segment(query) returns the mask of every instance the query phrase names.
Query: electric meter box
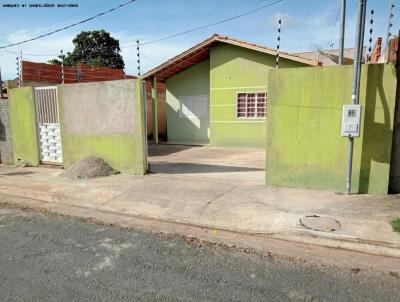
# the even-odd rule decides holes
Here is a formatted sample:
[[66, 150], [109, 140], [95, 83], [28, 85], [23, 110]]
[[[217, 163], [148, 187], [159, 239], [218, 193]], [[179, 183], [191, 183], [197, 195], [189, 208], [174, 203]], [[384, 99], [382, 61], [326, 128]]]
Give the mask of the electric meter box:
[[360, 132], [361, 110], [361, 105], [356, 104], [358, 105], [343, 105], [342, 125], [341, 136], [346, 137], [358, 137], [360, 136]]

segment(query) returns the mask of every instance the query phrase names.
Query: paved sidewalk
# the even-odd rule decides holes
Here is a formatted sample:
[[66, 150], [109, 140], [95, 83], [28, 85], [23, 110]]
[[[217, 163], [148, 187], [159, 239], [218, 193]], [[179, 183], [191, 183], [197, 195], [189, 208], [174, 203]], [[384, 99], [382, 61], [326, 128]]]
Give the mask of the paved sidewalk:
[[[150, 218], [170, 222], [231, 231], [324, 246], [335, 247], [381, 255], [400, 257], [400, 234], [393, 232], [389, 223], [394, 218], [400, 216], [400, 196], [390, 196], [355, 195], [351, 196], [338, 195], [332, 192], [269, 187], [248, 183], [241, 184], [221, 179], [204, 178], [166, 174], [152, 174], [142, 177], [119, 175], [91, 180], [72, 180], [58, 177], [62, 170], [47, 168], [15, 168], [0, 166], [0, 194], [39, 201], [49, 207], [56, 205], [74, 206], [82, 209], [91, 209], [109, 213], [135, 217]], [[306, 215], [318, 215], [335, 219], [341, 223], [341, 228], [335, 232], [323, 232], [306, 229], [298, 221]]]

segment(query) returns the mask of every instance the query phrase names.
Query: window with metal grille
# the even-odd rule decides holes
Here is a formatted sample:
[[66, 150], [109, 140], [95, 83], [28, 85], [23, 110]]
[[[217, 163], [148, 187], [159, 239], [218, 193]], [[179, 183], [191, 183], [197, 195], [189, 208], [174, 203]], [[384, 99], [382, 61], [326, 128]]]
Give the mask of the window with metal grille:
[[208, 95], [198, 95], [194, 96], [181, 96], [179, 97], [180, 105], [180, 117], [183, 118], [207, 118], [209, 109], [208, 102]]
[[256, 93], [237, 93], [237, 118], [244, 118], [242, 119], [250, 118], [248, 119], [255, 118], [266, 118], [266, 108], [267, 92], [258, 92]]

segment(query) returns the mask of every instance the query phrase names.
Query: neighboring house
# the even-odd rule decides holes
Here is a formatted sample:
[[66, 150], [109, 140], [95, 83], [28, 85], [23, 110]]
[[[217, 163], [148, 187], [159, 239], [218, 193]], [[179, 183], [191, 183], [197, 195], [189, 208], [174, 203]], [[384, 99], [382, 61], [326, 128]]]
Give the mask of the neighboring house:
[[[269, 70], [275, 69], [275, 62], [276, 50], [261, 46], [218, 35], [213, 36], [155, 68], [144, 75], [145, 80], [149, 81], [155, 78], [157, 82], [166, 83], [167, 119], [167, 134], [169, 142], [184, 144], [209, 144], [215, 146], [248, 147], [264, 147], [266, 134], [266, 105], [268, 98], [268, 90], [267, 83]], [[296, 55], [280, 52], [279, 68], [314, 66], [318, 66], [317, 62]]]
[[[328, 50], [319, 50], [304, 52], [298, 52], [294, 54], [311, 60], [316, 61], [321, 65], [326, 66], [338, 65], [339, 55], [339, 49], [332, 49]], [[354, 56], [355, 50], [354, 48], [344, 48], [344, 59], [343, 61], [345, 65], [353, 64], [354, 60]], [[365, 56], [363, 54], [362, 62], [365, 63]], [[365, 47], [363, 51], [365, 55]]]

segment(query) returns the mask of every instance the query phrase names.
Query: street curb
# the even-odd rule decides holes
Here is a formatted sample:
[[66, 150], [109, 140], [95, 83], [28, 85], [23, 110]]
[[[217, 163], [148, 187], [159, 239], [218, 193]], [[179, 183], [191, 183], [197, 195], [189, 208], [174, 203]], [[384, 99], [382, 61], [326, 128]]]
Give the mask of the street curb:
[[[148, 220], [191, 227], [207, 229], [214, 231], [218, 230], [235, 234], [240, 234], [285, 241], [308, 245], [327, 247], [359, 252], [373, 255], [400, 258], [400, 246], [389, 243], [363, 240], [357, 238], [347, 237], [336, 234], [326, 234], [311, 230], [304, 230], [296, 229], [289, 231], [274, 233], [254, 232], [215, 226], [189, 222], [184, 220], [177, 220], [163, 219], [141, 215], [133, 214], [126, 214], [111, 210], [92, 207], [79, 206], [74, 204], [59, 202], [53, 202], [46, 198], [47, 200], [8, 194], [0, 193], [0, 204], [8, 204], [38, 210], [48, 210], [62, 215], [66, 215], [81, 218], [89, 218], [83, 214], [89, 212], [98, 213], [101, 218], [95, 217], [107, 224], [107, 220], [104, 216], [109, 214], [126, 218]], [[80, 211], [72, 211], [69, 209], [77, 209]], [[9, 200], [6, 203], [1, 200]]]

